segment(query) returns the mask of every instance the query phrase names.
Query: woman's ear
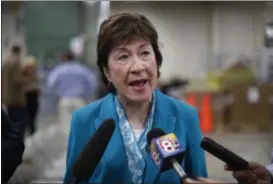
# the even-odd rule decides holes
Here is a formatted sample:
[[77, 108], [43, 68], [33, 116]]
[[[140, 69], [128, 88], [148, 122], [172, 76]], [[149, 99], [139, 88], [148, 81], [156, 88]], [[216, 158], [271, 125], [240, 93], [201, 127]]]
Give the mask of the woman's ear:
[[111, 82], [111, 78], [109, 72], [109, 70], [108, 69], [104, 67], [103, 70], [103, 72], [109, 82]]

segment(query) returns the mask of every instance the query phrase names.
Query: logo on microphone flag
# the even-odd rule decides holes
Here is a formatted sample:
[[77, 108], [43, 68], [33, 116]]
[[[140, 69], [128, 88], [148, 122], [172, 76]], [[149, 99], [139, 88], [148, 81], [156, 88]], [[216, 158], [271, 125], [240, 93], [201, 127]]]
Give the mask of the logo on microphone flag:
[[150, 148], [150, 153], [151, 157], [156, 165], [160, 170], [164, 169], [165, 171], [166, 163], [164, 162], [168, 162], [169, 159], [177, 157], [179, 155], [183, 155], [183, 154], [185, 150], [180, 144], [178, 140], [175, 135], [176, 134], [171, 133], [152, 140]]
[[150, 147], [150, 153], [151, 157], [158, 168], [160, 168], [161, 162], [162, 160], [160, 159], [162, 159], [159, 152], [157, 147], [154, 141], [153, 139]]
[[156, 139], [156, 144], [158, 145], [159, 149], [163, 155], [167, 156], [171, 154], [174, 154], [178, 152], [182, 149], [179, 143], [179, 142], [176, 137], [175, 134], [171, 133], [173, 134], [168, 134], [164, 136], [160, 137]]

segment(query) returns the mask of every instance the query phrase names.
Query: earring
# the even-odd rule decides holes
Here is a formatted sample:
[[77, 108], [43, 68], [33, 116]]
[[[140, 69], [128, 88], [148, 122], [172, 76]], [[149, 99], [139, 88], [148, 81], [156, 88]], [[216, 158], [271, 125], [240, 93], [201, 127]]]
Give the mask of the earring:
[[109, 81], [107, 85], [108, 89], [111, 89], [113, 87], [113, 83]]

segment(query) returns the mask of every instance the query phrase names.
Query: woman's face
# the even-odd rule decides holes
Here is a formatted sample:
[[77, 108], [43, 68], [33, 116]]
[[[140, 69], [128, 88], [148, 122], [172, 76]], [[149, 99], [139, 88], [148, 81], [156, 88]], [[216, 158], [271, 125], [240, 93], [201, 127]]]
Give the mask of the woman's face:
[[143, 40], [135, 40], [126, 45], [123, 45], [113, 49], [110, 53], [108, 59], [108, 69], [105, 69], [104, 72], [108, 80], [113, 83], [115, 87], [118, 94], [119, 95], [126, 98], [128, 100], [136, 102], [142, 102], [150, 100], [152, 97], [152, 92], [156, 86], [157, 78], [157, 66], [154, 52], [152, 47], [149, 41]]

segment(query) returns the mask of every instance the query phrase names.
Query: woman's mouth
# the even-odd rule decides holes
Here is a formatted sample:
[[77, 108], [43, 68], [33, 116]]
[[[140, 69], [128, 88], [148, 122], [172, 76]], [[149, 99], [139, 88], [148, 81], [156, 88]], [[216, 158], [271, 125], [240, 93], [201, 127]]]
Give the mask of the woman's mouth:
[[145, 85], [148, 81], [147, 79], [139, 79], [141, 80], [137, 80], [130, 82], [129, 81], [129, 86], [133, 87], [135, 89], [140, 90], [144, 89]]

